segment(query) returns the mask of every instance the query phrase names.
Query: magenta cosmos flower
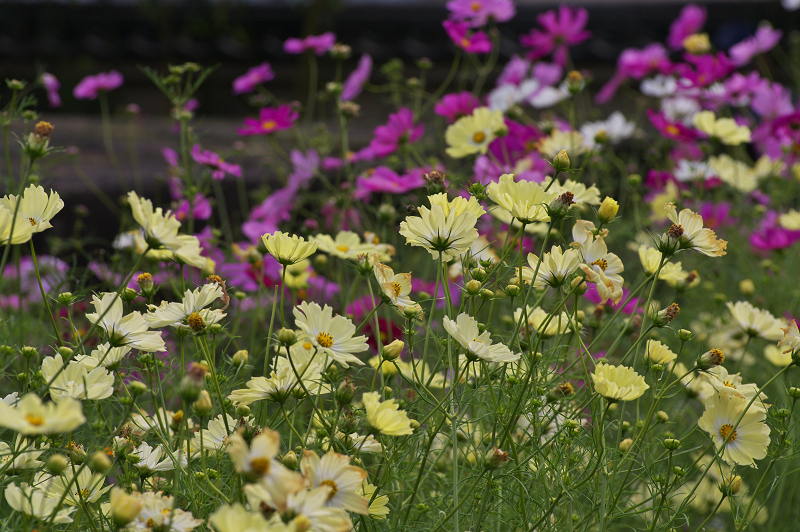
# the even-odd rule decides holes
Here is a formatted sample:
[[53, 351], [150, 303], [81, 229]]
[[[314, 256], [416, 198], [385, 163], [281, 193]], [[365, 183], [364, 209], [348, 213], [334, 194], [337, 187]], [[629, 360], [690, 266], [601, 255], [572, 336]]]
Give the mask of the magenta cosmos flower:
[[680, 142], [690, 142], [697, 138], [697, 134], [696, 130], [688, 128], [678, 121], [673, 122], [667, 119], [662, 110], [657, 112], [651, 109], [647, 109], [647, 116], [654, 127], [658, 130], [660, 134], [666, 138]]
[[684, 7], [681, 11], [677, 19], [671, 24], [667, 43], [670, 48], [674, 50], [681, 50], [683, 47], [683, 42], [687, 37], [700, 31], [704, 25], [706, 20], [706, 8], [697, 5], [691, 4]]
[[96, 99], [101, 91], [105, 92], [113, 90], [121, 86], [124, 80], [123, 76], [117, 71], [111, 71], [106, 73], [100, 73], [93, 76], [88, 76], [82, 79], [74, 89], [73, 94], [76, 99], [92, 100]]
[[376, 128], [374, 132], [374, 137], [369, 146], [376, 157], [384, 157], [396, 151], [404, 143], [414, 143], [424, 134], [424, 125], [420, 124], [414, 127], [414, 118], [413, 111], [408, 108], [402, 108], [396, 113], [390, 114], [389, 119], [387, 124]]
[[373, 169], [369, 169], [357, 178], [355, 196], [358, 198], [364, 198], [369, 197], [370, 193], [379, 193], [402, 194], [418, 188], [424, 187], [426, 183], [423, 177], [423, 173], [422, 169], [413, 170], [405, 175], [400, 175], [396, 172], [385, 166], [380, 166]]
[[332, 48], [336, 40], [335, 34], [331, 32], [327, 32], [317, 36], [308, 36], [302, 39], [296, 38], [289, 38], [284, 43], [284, 51], [289, 54], [300, 54], [307, 51], [313, 51], [316, 55], [320, 56]]
[[344, 101], [352, 100], [360, 94], [364, 85], [368, 80], [372, 71], [373, 62], [370, 55], [364, 54], [360, 59], [357, 67], [348, 77], [343, 84], [340, 99]]
[[553, 52], [553, 58], [555, 62], [563, 66], [567, 64], [567, 55], [569, 46], [578, 44], [586, 40], [591, 36], [591, 32], [584, 30], [588, 20], [588, 13], [586, 9], [573, 9], [566, 6], [560, 6], [557, 12], [553, 10], [540, 14], [537, 18], [542, 30], [534, 29], [528, 34], [520, 37], [520, 41], [523, 46], [529, 48], [528, 57], [533, 60], [543, 57]]
[[258, 85], [274, 79], [275, 75], [269, 63], [265, 63], [251, 68], [243, 75], [235, 79], [232, 85], [234, 95], [249, 93], [253, 92]]
[[60, 87], [60, 82], [55, 76], [49, 73], [43, 73], [41, 77], [42, 84], [45, 89], [51, 107], [60, 107], [62, 103], [58, 90]]
[[731, 47], [729, 51], [729, 56], [734, 65], [741, 66], [747, 64], [756, 56], [764, 53], [770, 50], [780, 41], [783, 33], [779, 30], [774, 30], [770, 25], [763, 25], [756, 31], [755, 35], [746, 38], [739, 43]]
[[220, 181], [228, 174], [237, 177], [242, 177], [241, 165], [226, 162], [216, 153], [209, 150], [201, 150], [200, 146], [195, 144], [191, 152], [192, 157], [195, 162], [210, 169], [212, 174], [213, 179]]
[[299, 116], [299, 113], [290, 105], [280, 105], [277, 107], [270, 107], [262, 108], [258, 119], [250, 118], [246, 118], [244, 122], [244, 127], [238, 130], [239, 134], [245, 136], [273, 134], [278, 131], [291, 128]]
[[470, 32], [470, 24], [465, 21], [444, 20], [442, 25], [454, 44], [466, 52], [471, 53], [486, 53], [490, 52], [492, 48], [492, 44], [487, 35], [482, 31], [478, 31]]
[[516, 13], [515, 6], [511, 0], [450, 0], [446, 5], [452, 19], [467, 21], [473, 27], [485, 26], [491, 18], [497, 22], [505, 22], [513, 18]]
[[464, 116], [471, 115], [474, 109], [480, 107], [480, 100], [470, 92], [466, 92], [454, 93], [445, 95], [434, 107], [435, 114], [445, 117], [451, 123]]
[[618, 59], [616, 74], [601, 88], [594, 100], [599, 103], [605, 103], [613, 97], [620, 85], [630, 78], [640, 80], [651, 73], [658, 72], [666, 74], [670, 72], [672, 65], [669, 59], [667, 50], [660, 43], [653, 43], [642, 49], [629, 48], [623, 51]]

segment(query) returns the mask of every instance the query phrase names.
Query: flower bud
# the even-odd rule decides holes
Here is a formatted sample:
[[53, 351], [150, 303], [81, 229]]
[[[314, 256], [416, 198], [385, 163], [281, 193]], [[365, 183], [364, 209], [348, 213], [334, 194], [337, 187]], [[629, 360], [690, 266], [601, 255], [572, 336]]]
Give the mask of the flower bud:
[[473, 295], [477, 295], [480, 291], [482, 285], [480, 281], [473, 279], [466, 283], [465, 287], [468, 294]]
[[509, 459], [508, 453], [503, 451], [496, 447], [490, 449], [484, 457], [484, 466], [488, 469], [496, 469], [501, 466], [505, 464]]
[[745, 279], [739, 282], [739, 289], [742, 294], [747, 296], [752, 295], [755, 291], [755, 286], [754, 282], [750, 279]]
[[297, 454], [293, 451], [289, 451], [283, 456], [282, 461], [283, 465], [290, 469], [294, 470], [298, 469], [299, 463]]
[[662, 445], [669, 451], [673, 451], [679, 448], [681, 444], [680, 440], [672, 438], [668, 438], [662, 441]]
[[155, 289], [153, 277], [150, 273], [145, 272], [141, 274], [137, 277], [137, 282], [140, 288], [142, 295], [149, 298], [151, 296], [155, 293]]
[[720, 492], [727, 497], [737, 494], [741, 490], [742, 479], [739, 475], [730, 474], [723, 477], [722, 481], [719, 487]]
[[335, 397], [338, 403], [342, 405], [349, 405], [353, 400], [357, 391], [355, 386], [349, 377], [345, 377], [345, 378], [336, 390]]
[[566, 150], [562, 149], [553, 159], [553, 167], [559, 172], [567, 170], [570, 168], [570, 161]]
[[624, 432], [629, 430], [631, 426], [630, 422], [628, 421], [622, 421], [620, 425], [622, 431]]
[[470, 270], [470, 274], [472, 278], [478, 280], [478, 281], [482, 281], [485, 279], [486, 275], [486, 270], [481, 267], [475, 267]]
[[715, 348], [708, 351], [700, 356], [697, 362], [698, 369], [708, 369], [722, 364], [725, 359], [724, 350]]
[[[489, 301], [496, 296], [495, 294], [492, 290], [488, 289], [484, 289], [479, 292], [480, 297], [484, 300]], [[504, 293], [500, 292], [501, 296], [501, 298], [505, 295]]]
[[600, 129], [594, 136], [594, 142], [597, 144], [605, 144], [608, 142], [609, 138], [606, 129]]
[[800, 399], [800, 388], [796, 387], [790, 387], [787, 392], [789, 396], [795, 399]]
[[382, 352], [382, 358], [385, 360], [394, 360], [399, 358], [404, 348], [404, 342], [398, 339], [384, 346]]
[[656, 418], [659, 423], [665, 423], [669, 421], [669, 416], [666, 412], [662, 411], [658, 411], [656, 414]]
[[603, 201], [598, 209], [597, 214], [598, 219], [601, 223], [606, 224], [614, 220], [619, 210], [619, 205], [617, 201], [610, 197], [606, 197]]
[[47, 470], [53, 475], [58, 476], [62, 474], [69, 466], [69, 462], [66, 457], [60, 454], [53, 455], [47, 460], [46, 465]]
[[244, 350], [239, 350], [235, 352], [232, 358], [232, 362], [238, 367], [241, 367], [247, 364], [249, 357], [249, 351], [242, 349]]
[[277, 334], [277, 337], [280, 343], [284, 346], [290, 346], [295, 344], [297, 337], [295, 331], [288, 329], [284, 327], [279, 330]]
[[71, 358], [74, 352], [71, 348], [64, 346], [58, 348], [58, 353], [62, 356], [64, 360], [67, 360]]
[[193, 409], [199, 416], [204, 417], [210, 414], [213, 408], [213, 406], [210, 395], [207, 390], [202, 390], [199, 395], [198, 399], [192, 404]]
[[98, 474], [104, 474], [110, 469], [112, 465], [111, 461], [106, 453], [99, 451], [93, 453], [89, 460], [88, 466], [91, 471]]
[[184, 418], [184, 414], [183, 410], [179, 410], [173, 414], [169, 420], [170, 428], [174, 431], [178, 431]]
[[87, 455], [82, 445], [76, 444], [72, 444], [69, 448], [69, 452], [70, 458], [73, 463], [77, 465], [81, 465], [86, 459]]
[[337, 43], [332, 46], [330, 50], [330, 54], [334, 59], [341, 60], [345, 60], [349, 58], [353, 49], [348, 45], [340, 43]]
[[570, 93], [576, 94], [583, 90], [586, 84], [584, 78], [580, 72], [576, 70], [572, 70], [567, 75], [567, 88]]
[[633, 441], [631, 438], [628, 438], [624, 439], [620, 442], [619, 447], [620, 452], [626, 453], [629, 450], [633, 443]]
[[657, 327], [664, 327], [675, 319], [678, 315], [680, 311], [679, 307], [676, 303], [672, 303], [672, 304], [658, 312], [653, 318], [653, 324]]
[[147, 385], [140, 381], [136, 380], [129, 383], [128, 385], [128, 389], [132, 396], [136, 397], [146, 392], [148, 389]]
[[677, 338], [683, 342], [690, 341], [693, 337], [693, 333], [690, 331], [686, 329], [680, 329], [677, 333]]
[[585, 281], [585, 277], [579, 276], [573, 279], [570, 284], [571, 288], [573, 288], [573, 293], [576, 295], [583, 295], [588, 289], [587, 283]]
[[193, 402], [197, 400], [201, 392], [205, 387], [205, 376], [207, 372], [206, 368], [200, 364], [192, 364], [182, 380], [178, 392], [180, 398], [187, 402]]
[[245, 417], [249, 416], [251, 412], [251, 408], [247, 405], [241, 404], [236, 407], [236, 410], [237, 416], [241, 417]]
[[124, 288], [120, 294], [120, 298], [125, 302], [131, 302], [139, 296], [138, 292], [131, 288]]
[[142, 504], [137, 498], [127, 494], [124, 490], [113, 486], [111, 491], [110, 502], [112, 520], [116, 526], [123, 527], [134, 520], [142, 508]]
[[378, 212], [378, 216], [382, 221], [387, 223], [392, 222], [396, 219], [397, 211], [393, 205], [386, 203], [379, 205]]
[[71, 292], [61, 292], [55, 299], [61, 304], [67, 306], [71, 305], [75, 298]]
[[519, 294], [521, 290], [519, 286], [515, 284], [510, 284], [505, 287], [505, 293], [510, 297], [515, 297]]
[[30, 346], [24, 346], [21, 350], [23, 357], [28, 358], [32, 358], [38, 355], [38, 351], [39, 350], [34, 347]]

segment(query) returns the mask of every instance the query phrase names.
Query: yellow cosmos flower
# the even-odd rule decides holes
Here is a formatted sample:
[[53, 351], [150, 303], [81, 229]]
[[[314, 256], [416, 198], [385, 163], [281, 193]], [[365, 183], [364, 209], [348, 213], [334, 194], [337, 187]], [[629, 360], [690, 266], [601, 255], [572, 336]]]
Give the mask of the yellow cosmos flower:
[[[52, 190], [47, 194], [42, 186], [31, 185], [23, 192], [21, 202], [16, 195], [8, 195], [0, 200], [0, 205], [6, 208], [8, 212], [13, 213], [17, 210], [18, 215], [22, 216], [32, 228], [34, 233], [41, 232], [52, 227], [50, 220], [63, 209], [64, 203], [59, 194]], [[19, 200], [19, 207], [16, 206]]]
[[399, 406], [394, 399], [380, 400], [380, 394], [377, 392], [370, 392], [362, 394], [362, 401], [366, 410], [366, 418], [369, 425], [376, 431], [384, 435], [391, 436], [411, 435], [413, 431], [410, 425], [410, 421], [405, 411], [399, 410]]
[[237, 502], [232, 505], [226, 504], [217, 509], [210, 517], [209, 520], [215, 532], [235, 532], [260, 531], [277, 532], [284, 529], [289, 530], [288, 526], [281, 524], [277, 526], [271, 525], [260, 513], [254, 512], [248, 512], [243, 505]]
[[483, 214], [483, 210], [477, 202], [473, 203], [462, 198], [457, 198], [451, 202], [447, 200], [446, 195], [428, 196], [431, 203], [431, 209], [423, 206], [418, 209], [419, 216], [409, 216], [400, 225], [400, 234], [406, 238], [407, 245], [426, 248], [434, 259], [441, 259], [447, 262], [461, 255], [471, 248], [472, 243], [478, 238], [478, 232], [475, 227], [478, 217], [475, 212]]
[[624, 281], [620, 274], [624, 269], [624, 265], [616, 254], [609, 252], [603, 238], [599, 236], [586, 240], [579, 248], [584, 262], [579, 266], [586, 276], [587, 281], [595, 284], [602, 303], [610, 299], [617, 305], [622, 299]]
[[369, 509], [369, 516], [377, 520], [385, 520], [387, 517], [390, 511], [388, 507], [389, 497], [385, 495], [375, 497], [373, 501], [372, 498], [376, 490], [376, 486], [370, 483], [366, 479], [358, 492], [364, 496], [368, 500], [372, 500]]
[[673, 362], [677, 357], [677, 355], [659, 341], [651, 339], [647, 341], [644, 356], [645, 360], [652, 364], [662, 364], [664, 365]]
[[487, 189], [488, 196], [520, 222], [526, 224], [550, 220], [545, 207], [551, 201], [559, 195], [553, 190], [546, 192], [543, 186], [531, 181], [514, 181], [514, 174], [504, 174], [499, 177], [499, 182], [490, 184]]
[[689, 209], [684, 209], [677, 213], [674, 203], [668, 203], [664, 206], [668, 217], [673, 223], [669, 233], [671, 237], [675, 235], [684, 247], [697, 250], [707, 256], [718, 257], [726, 254], [727, 241], [718, 239], [714, 231], [703, 227], [703, 218]]
[[391, 257], [394, 253], [394, 248], [386, 244], [376, 244], [371, 241], [364, 242], [358, 234], [350, 231], [340, 231], [335, 238], [325, 234], [320, 234], [312, 236], [311, 240], [318, 245], [318, 250], [339, 258], [349, 260], [356, 260], [361, 255], [370, 256], [377, 253], [381, 259], [386, 262], [390, 261]]
[[365, 336], [355, 336], [356, 329], [352, 321], [341, 315], [333, 316], [333, 309], [327, 305], [320, 307], [317, 303], [304, 301], [293, 310], [296, 325], [305, 333], [311, 343], [326, 355], [347, 369], [350, 363], [364, 366], [364, 362], [353, 354], [365, 351], [368, 347]]
[[540, 141], [538, 146], [538, 150], [552, 160], [563, 150], [573, 156], [582, 155], [588, 151], [582, 135], [576, 131], [567, 132], [556, 129], [551, 134]]
[[[528, 262], [529, 266], [523, 266], [522, 273], [522, 278], [524, 282], [529, 283], [533, 280], [534, 272], [536, 273], [536, 279], [533, 284], [534, 287], [539, 288], [549, 285], [553, 287], [557, 287], [564, 283], [565, 279], [577, 270], [580, 264], [580, 255], [578, 251], [573, 249], [562, 250], [560, 246], [552, 246], [551, 251], [544, 254], [536, 272], [539, 257], [530, 252], [528, 255]], [[519, 271], [516, 276], [519, 277]]]
[[86, 419], [82, 413], [82, 407], [81, 402], [67, 396], [58, 403], [42, 403], [41, 399], [34, 393], [29, 393], [23, 397], [15, 408], [0, 401], [0, 426], [5, 427], [24, 435], [55, 434], [72, 431], [84, 423]]
[[800, 230], [800, 211], [796, 210], [791, 210], [786, 213], [780, 215], [778, 220], [779, 225], [784, 228], [790, 230]]
[[786, 323], [776, 318], [769, 312], [755, 307], [747, 301], [739, 301], [735, 303], [727, 302], [726, 305], [742, 331], [751, 336], [756, 336], [773, 341], [778, 341], [784, 336], [782, 326]]
[[596, 366], [594, 371], [591, 375], [595, 387], [595, 391], [606, 398], [610, 401], [629, 401], [634, 400], [642, 396], [649, 387], [645, 382], [643, 377], [630, 368], [625, 366], [617, 366], [601, 363]]
[[505, 127], [502, 111], [493, 111], [484, 106], [474, 110], [472, 115], [462, 117], [448, 127], [445, 133], [445, 139], [448, 145], [446, 152], [452, 158], [462, 158], [476, 153], [485, 154], [489, 145], [496, 137], [498, 132], [502, 131]]
[[722, 457], [730, 466], [736, 464], [755, 467], [755, 460], [759, 460], [765, 457], [770, 440], [770, 429], [765, 422], [766, 412], [759, 408], [751, 408], [745, 412], [748, 401], [741, 396], [718, 393], [712, 396], [706, 403], [706, 410], [698, 422], [699, 427], [708, 433], [718, 448], [725, 446]]
[[454, 321], [447, 316], [443, 317], [443, 324], [448, 333], [463, 347], [467, 350], [467, 358], [473, 361], [480, 359], [489, 362], [511, 362], [520, 358], [521, 354], [515, 354], [504, 344], [493, 344], [488, 329], [480, 333], [478, 327], [478, 322], [471, 316], [466, 313], [460, 313]]
[[304, 238], [277, 231], [275, 233], [262, 235], [261, 238], [269, 254], [273, 256], [279, 263], [286, 266], [298, 263], [313, 254], [316, 250], [319, 244], [315, 241], [307, 242]]
[[798, 330], [798, 326], [796, 321], [792, 320], [788, 327], [782, 329], [784, 334], [782, 339], [778, 342], [777, 346], [783, 348], [787, 352], [793, 352], [800, 349], [800, 330]]
[[694, 126], [712, 138], [717, 140], [724, 144], [734, 146], [751, 141], [751, 131], [745, 126], [740, 126], [731, 118], [716, 118], [715, 114], [711, 111], [706, 110], [695, 114], [692, 120]]

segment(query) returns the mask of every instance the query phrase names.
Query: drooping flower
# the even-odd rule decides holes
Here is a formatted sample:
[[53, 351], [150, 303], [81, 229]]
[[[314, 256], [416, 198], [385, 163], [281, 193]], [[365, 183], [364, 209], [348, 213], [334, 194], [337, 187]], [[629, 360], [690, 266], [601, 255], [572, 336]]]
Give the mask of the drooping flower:
[[362, 361], [354, 355], [364, 351], [368, 348], [365, 336], [355, 336], [356, 330], [355, 325], [347, 318], [341, 315], [333, 316], [333, 309], [327, 305], [321, 308], [316, 302], [309, 303], [304, 301], [294, 309], [294, 315], [297, 325], [306, 335], [311, 343], [345, 368], [349, 367], [349, 364], [364, 365]]
[[235, 79], [232, 84], [233, 92], [234, 95], [250, 93], [254, 91], [257, 86], [263, 83], [274, 79], [275, 75], [269, 63], [265, 62], [251, 68], [243, 75]]
[[677, 355], [666, 346], [657, 340], [649, 339], [646, 344], [644, 356], [645, 360], [652, 364], [660, 364], [665, 365], [677, 360]]
[[95, 313], [86, 314], [87, 320], [101, 328], [106, 332], [108, 342], [115, 347], [128, 346], [132, 348], [147, 352], [166, 351], [165, 343], [160, 333], [156, 331], [149, 331], [148, 323], [139, 311], [134, 311], [127, 315], [123, 316], [123, 301], [117, 293], [104, 293], [101, 298], [94, 294], [91, 302], [95, 309]]
[[84, 423], [86, 419], [82, 413], [82, 407], [80, 402], [74, 399], [68, 398], [58, 403], [42, 403], [41, 399], [34, 393], [29, 393], [22, 398], [16, 406], [10, 406], [4, 402], [0, 402], [0, 426], [10, 429], [23, 435], [55, 434], [72, 431]]
[[770, 429], [765, 422], [766, 413], [762, 408], [751, 408], [745, 411], [748, 401], [741, 396], [717, 393], [707, 400], [705, 412], [698, 421], [699, 427], [708, 433], [718, 448], [724, 446], [722, 457], [729, 465], [755, 466], [755, 460], [759, 460], [765, 457], [770, 440]]
[[490, 19], [496, 22], [505, 22], [513, 18], [516, 13], [515, 7], [512, 0], [449, 0], [446, 5], [451, 18], [458, 20], [464, 20], [469, 22], [472, 27], [478, 27], [486, 25]]
[[212, 178], [219, 181], [223, 180], [226, 174], [236, 177], [242, 177], [242, 171], [240, 165], [229, 163], [225, 161], [216, 153], [209, 150], [202, 150], [200, 146], [195, 144], [191, 152], [192, 157], [195, 162], [210, 169]]
[[492, 44], [485, 32], [480, 30], [476, 31], [471, 31], [469, 22], [463, 21], [446, 20], [441, 23], [443, 27], [455, 45], [468, 53], [486, 53], [490, 52], [492, 48]]
[[496, 138], [497, 134], [505, 128], [502, 111], [493, 111], [486, 107], [478, 107], [471, 115], [462, 117], [448, 127], [445, 134], [445, 139], [448, 145], [446, 152], [450, 157], [459, 158], [478, 153], [485, 154], [490, 143]]
[[369, 392], [362, 395], [362, 399], [366, 412], [366, 418], [368, 423], [373, 430], [387, 436], [398, 436], [409, 435], [413, 433], [407, 413], [403, 410], [399, 410], [399, 406], [394, 399], [388, 399], [381, 401], [379, 392]]
[[623, 295], [622, 288], [624, 281], [620, 274], [624, 269], [624, 265], [617, 255], [608, 252], [604, 239], [599, 236], [592, 239], [588, 239], [579, 247], [584, 262], [579, 266], [585, 275], [587, 281], [595, 284], [602, 304], [610, 298], [614, 304], [620, 303]]
[[478, 323], [473, 317], [466, 313], [460, 313], [454, 321], [446, 315], [443, 320], [444, 329], [467, 351], [467, 359], [474, 361], [479, 359], [490, 363], [501, 362], [512, 362], [519, 359], [521, 355], [519, 353], [515, 354], [504, 344], [493, 344], [488, 330], [479, 333]]
[[378, 126], [374, 132], [374, 137], [369, 145], [376, 157], [385, 157], [396, 151], [402, 146], [406, 144], [411, 144], [417, 141], [424, 133], [424, 124], [419, 124], [414, 127], [414, 113], [410, 108], [403, 107], [396, 113], [389, 114], [389, 119], [386, 125]]
[[364, 515], [369, 515], [369, 501], [358, 492], [361, 485], [367, 476], [367, 472], [361, 468], [350, 464], [350, 457], [330, 451], [320, 458], [316, 452], [306, 450], [300, 464], [300, 470], [309, 482], [311, 490], [324, 485], [331, 488], [328, 499], [324, 505], [334, 507]]
[[486, 190], [488, 196], [521, 223], [527, 224], [550, 221], [550, 217], [547, 213], [546, 206], [559, 195], [554, 191], [546, 191], [542, 185], [529, 181], [514, 181], [514, 174], [503, 174], [499, 179], [499, 183], [491, 183]]
[[629, 401], [637, 399], [642, 396], [649, 387], [645, 382], [643, 377], [630, 368], [625, 366], [615, 366], [604, 363], [600, 363], [595, 368], [594, 372], [590, 374], [594, 383], [595, 391], [606, 398], [611, 401]]
[[[281, 403], [291, 395], [301, 397], [305, 395], [305, 390], [312, 394], [330, 393], [330, 386], [322, 382], [322, 377], [324, 357], [323, 353], [315, 354], [310, 342], [299, 342], [290, 348], [291, 361], [285, 356], [277, 357], [274, 369], [269, 377], [260, 376], [252, 377], [246, 384], [246, 388], [233, 391], [228, 397], [232, 401], [247, 405], [263, 400], [270, 400]], [[302, 383], [298, 379], [298, 374]]]
[[124, 78], [118, 71], [113, 70], [106, 73], [100, 73], [93, 76], [88, 76], [82, 79], [74, 88], [73, 94], [76, 99], [82, 99], [93, 100], [97, 98], [101, 91], [105, 92], [113, 90], [119, 87], [123, 84]]
[[318, 242], [312, 240], [307, 242], [305, 238], [277, 231], [272, 234], [266, 234], [261, 237], [263, 243], [268, 253], [274, 257], [279, 263], [285, 266], [296, 264], [312, 255], [317, 250]]
[[668, 217], [676, 228], [674, 232], [682, 245], [690, 249], [694, 249], [707, 256], [716, 257], [722, 256], [726, 254], [727, 242], [717, 238], [715, 232], [710, 229], [703, 227], [703, 220], [701, 216], [693, 212], [689, 209], [683, 209], [678, 215], [674, 203], [667, 203], [665, 207]]
[[221, 309], [206, 308], [224, 295], [220, 283], [211, 282], [193, 290], [186, 290], [181, 302], [169, 302], [163, 301], [159, 307], [151, 306], [149, 311], [143, 318], [151, 328], [173, 327], [181, 331], [200, 333], [210, 326], [222, 320], [226, 315]]
[[266, 484], [275, 484], [275, 489], [296, 491], [302, 488], [305, 482], [302, 476], [288, 469], [275, 458], [280, 450], [280, 433], [265, 428], [260, 434], [253, 438], [249, 446], [237, 431], [229, 437], [228, 452], [237, 472], [245, 475], [248, 480], [253, 481], [262, 480]]
[[357, 97], [361, 92], [365, 83], [368, 81], [372, 71], [373, 61], [369, 54], [363, 54], [360, 59], [357, 68], [347, 77], [342, 86], [342, 91], [339, 98], [343, 101], [350, 101]]
[[783, 338], [776, 345], [785, 349], [785, 352], [793, 352], [800, 349], [800, 332], [796, 320], [791, 320], [791, 321], [788, 327], [782, 329], [784, 334]]
[[291, 129], [299, 116], [299, 112], [290, 105], [280, 105], [276, 107], [267, 107], [261, 108], [258, 119], [250, 118], [245, 119], [242, 128], [238, 129], [238, 133], [243, 136], [264, 135], [268, 135], [282, 130]]
[[[64, 203], [57, 192], [51, 190], [48, 196], [43, 187], [31, 184], [25, 189], [20, 200], [16, 195], [7, 195], [0, 200], [0, 206], [4, 207], [8, 212], [13, 214], [16, 210], [17, 214], [27, 220], [35, 234], [41, 232], [52, 227], [50, 220], [63, 209]], [[15, 233], [24, 229], [21, 227], [15, 227]], [[16, 206], [19, 201], [19, 207]]]
[[422, 308], [409, 297], [412, 289], [411, 280], [411, 273], [407, 273], [395, 274], [392, 268], [381, 263], [379, 256], [376, 254], [372, 256], [373, 271], [376, 279], [383, 293], [402, 314], [407, 307], [416, 308], [421, 312]]
[[751, 141], [751, 134], [749, 129], [745, 126], [740, 126], [731, 118], [716, 118], [715, 114], [711, 111], [702, 111], [693, 116], [693, 123], [695, 127], [710, 137], [719, 141], [724, 144], [734, 146]]
[[285, 52], [289, 54], [300, 54], [307, 51], [311, 51], [317, 55], [320, 56], [332, 48], [336, 41], [336, 35], [330, 31], [316, 36], [312, 35], [306, 37], [302, 39], [296, 38], [290, 38], [285, 41], [283, 47]]
[[58, 90], [61, 84], [58, 79], [52, 74], [46, 72], [41, 75], [41, 80], [46, 92], [50, 106], [56, 108], [61, 106], [62, 102]]
[[561, 5], [557, 11], [551, 10], [537, 16], [538, 21], [542, 29], [534, 29], [528, 34], [521, 37], [520, 41], [523, 47], [529, 48], [528, 57], [532, 60], [538, 59], [553, 52], [553, 60], [560, 65], [564, 66], [567, 64], [568, 50], [570, 46], [577, 45], [591, 37], [591, 32], [585, 30], [588, 19], [588, 10], [581, 8], [575, 9]]
[[784, 336], [783, 329], [784, 322], [776, 318], [769, 312], [755, 307], [750, 303], [746, 301], [739, 301], [735, 303], [727, 302], [726, 305], [741, 330], [751, 336], [757, 336], [772, 341], [779, 341]]

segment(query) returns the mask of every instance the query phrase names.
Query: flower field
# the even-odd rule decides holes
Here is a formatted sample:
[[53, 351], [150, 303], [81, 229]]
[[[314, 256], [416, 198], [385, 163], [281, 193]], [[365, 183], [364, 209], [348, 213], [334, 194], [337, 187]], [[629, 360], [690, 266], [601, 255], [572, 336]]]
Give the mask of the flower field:
[[[80, 225], [64, 228], [65, 214], [76, 208], [51, 188], [48, 175], [64, 150], [55, 108], [67, 97], [97, 103], [110, 173], [129, 163], [110, 120], [124, 76], [115, 70], [87, 77], [68, 92], [55, 75], [43, 72], [33, 80], [6, 80], [3, 90], [0, 224], [0, 519], [4, 530], [70, 531], [363, 532], [392, 531], [796, 531], [799, 432], [793, 411], [800, 396], [800, 289], [796, 280], [800, 229], [800, 39], [763, 22], [751, 36], [721, 51], [705, 31], [706, 8], [686, 5], [663, 40], [621, 53], [613, 77], [601, 83], [572, 59], [571, 49], [592, 36], [587, 10], [564, 6], [542, 13], [511, 54], [501, 53], [502, 26], [517, 14], [512, 0], [449, 0], [445, 31], [456, 54], [442, 82], [430, 82], [433, 65], [427, 58], [378, 64], [328, 33], [286, 40], [283, 52], [308, 63], [308, 90], [295, 101], [281, 101], [269, 87], [283, 72], [263, 62], [234, 79], [230, 96], [251, 104], [234, 147], [206, 144], [196, 92], [216, 70], [191, 63], [143, 71], [170, 104], [175, 134], [162, 153], [170, 200], [137, 182], [119, 199], [88, 185], [113, 212], [114, 240], [102, 241], [93, 229], [110, 222], [107, 214], [79, 211]], [[350, 141], [368, 94], [389, 109], [364, 146]], [[268, 154], [264, 181], [248, 189], [243, 167], [253, 150]]]

